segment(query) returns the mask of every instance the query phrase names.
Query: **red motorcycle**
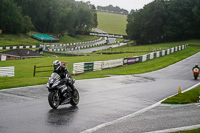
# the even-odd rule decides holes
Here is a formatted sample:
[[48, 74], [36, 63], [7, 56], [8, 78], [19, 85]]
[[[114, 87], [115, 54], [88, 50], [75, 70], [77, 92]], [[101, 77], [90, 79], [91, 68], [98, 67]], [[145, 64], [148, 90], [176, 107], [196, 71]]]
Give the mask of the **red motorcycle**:
[[197, 79], [199, 76], [199, 69], [198, 68], [194, 68], [193, 71], [193, 75], [195, 80], [197, 80]]

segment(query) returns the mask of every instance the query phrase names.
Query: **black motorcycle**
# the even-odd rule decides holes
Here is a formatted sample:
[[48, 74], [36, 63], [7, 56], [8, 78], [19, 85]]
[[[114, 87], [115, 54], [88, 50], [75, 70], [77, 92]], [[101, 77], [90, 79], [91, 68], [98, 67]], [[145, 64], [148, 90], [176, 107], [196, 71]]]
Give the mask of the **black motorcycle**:
[[[66, 85], [66, 83], [61, 80], [60, 76], [56, 73], [52, 73], [51, 76], [48, 81], [46, 86], [47, 86], [49, 93], [48, 98], [49, 104], [53, 109], [57, 109], [59, 105], [70, 104], [73, 106], [76, 106], [79, 102], [79, 93], [77, 89], [73, 89], [75, 90], [73, 92], [70, 86]], [[73, 85], [75, 81], [76, 80], [73, 80]]]

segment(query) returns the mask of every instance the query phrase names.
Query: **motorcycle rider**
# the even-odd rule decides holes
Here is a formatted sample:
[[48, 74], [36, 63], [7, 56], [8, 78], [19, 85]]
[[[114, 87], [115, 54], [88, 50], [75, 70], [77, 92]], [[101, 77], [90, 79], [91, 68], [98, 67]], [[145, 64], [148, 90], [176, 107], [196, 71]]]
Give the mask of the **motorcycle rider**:
[[198, 68], [200, 71], [200, 66], [199, 68], [198, 63], [196, 63], [194, 67], [193, 66], [192, 71], [196, 68]]
[[54, 71], [53, 72], [57, 73], [61, 78], [61, 79], [66, 85], [70, 86], [71, 90], [72, 88], [72, 93], [74, 93], [74, 90], [75, 88], [73, 84], [74, 83], [74, 79], [72, 79], [72, 78], [66, 67], [61, 64], [61, 61], [57, 60], [56, 59], [53, 63]]

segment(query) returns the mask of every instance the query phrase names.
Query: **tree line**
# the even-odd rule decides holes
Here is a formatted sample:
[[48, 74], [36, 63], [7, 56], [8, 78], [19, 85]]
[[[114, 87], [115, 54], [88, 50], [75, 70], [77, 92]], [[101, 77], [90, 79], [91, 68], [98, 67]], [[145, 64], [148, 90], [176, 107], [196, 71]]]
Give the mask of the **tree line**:
[[145, 8], [138, 10], [132, 10], [128, 16], [127, 19], [128, 22], [126, 30], [128, 35], [131, 40], [135, 40], [139, 44], [144, 44], [157, 43], [165, 41], [175, 41], [189, 39], [196, 39], [200, 38], [200, 0], [154, 0], [154, 1], [143, 7]]
[[98, 23], [97, 22], [97, 16], [96, 7], [88, 2], [77, 2], [74, 0], [39, 0], [41, 1], [35, 0], [0, 0], [0, 29], [2, 29], [4, 33], [25, 33], [29, 31], [34, 30], [44, 33], [53, 33], [57, 34], [62, 35], [66, 33], [71, 35], [75, 35], [76, 30], [89, 30], [94, 27], [97, 27]]
[[97, 10], [100, 11], [114, 13], [119, 14], [128, 15], [129, 12], [127, 10], [123, 9], [122, 9], [119, 7], [118, 6], [114, 7], [113, 5], [111, 5], [107, 6], [103, 7], [105, 6], [97, 6]]

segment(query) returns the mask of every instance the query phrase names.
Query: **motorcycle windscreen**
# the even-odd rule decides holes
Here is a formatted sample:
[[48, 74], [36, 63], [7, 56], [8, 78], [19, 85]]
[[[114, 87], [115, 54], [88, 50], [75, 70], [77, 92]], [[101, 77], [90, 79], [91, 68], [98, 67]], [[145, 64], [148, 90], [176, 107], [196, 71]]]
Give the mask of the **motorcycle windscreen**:
[[52, 73], [50, 79], [59, 79], [61, 77], [56, 73]]

